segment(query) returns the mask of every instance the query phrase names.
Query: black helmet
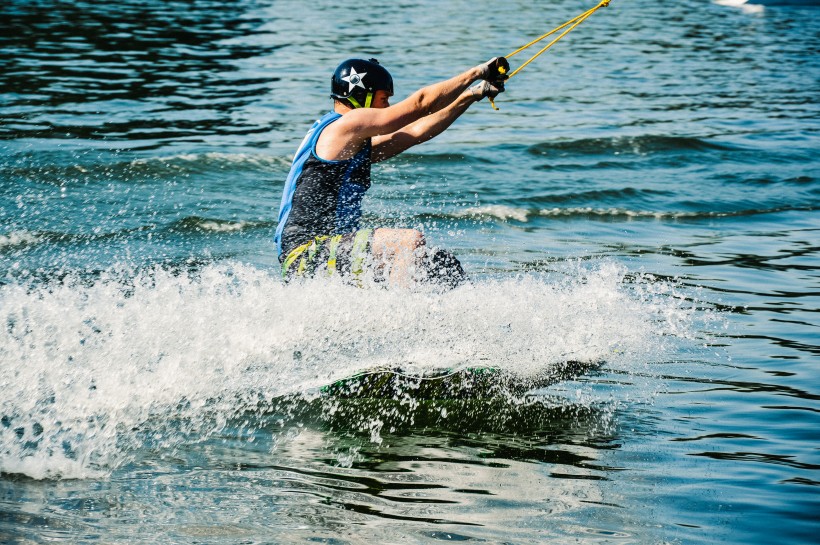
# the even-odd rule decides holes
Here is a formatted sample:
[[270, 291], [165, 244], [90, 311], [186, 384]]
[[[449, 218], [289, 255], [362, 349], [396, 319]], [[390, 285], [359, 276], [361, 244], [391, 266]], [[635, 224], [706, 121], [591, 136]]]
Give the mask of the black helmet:
[[349, 59], [343, 62], [336, 68], [331, 81], [331, 97], [338, 100], [347, 100], [353, 108], [370, 107], [374, 92], [378, 90], [385, 90], [389, 95], [393, 95], [393, 79], [387, 70], [378, 64], [376, 59], [372, 58], [368, 60], [358, 59]]

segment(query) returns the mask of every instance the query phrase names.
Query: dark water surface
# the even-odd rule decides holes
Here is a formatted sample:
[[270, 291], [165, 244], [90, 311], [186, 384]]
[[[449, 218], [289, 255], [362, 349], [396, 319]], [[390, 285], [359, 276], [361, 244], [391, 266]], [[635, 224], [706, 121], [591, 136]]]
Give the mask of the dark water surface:
[[[335, 65], [348, 56], [376, 56], [394, 74], [398, 97], [516, 47], [593, 5], [593, 1], [388, 3], [157, 1], [76, 2], [7, 0], [0, 10], [0, 543], [437, 543], [815, 543], [820, 529], [820, 320], [820, 154], [820, 16], [815, 2], [787, 2], [742, 9], [704, 1], [642, 2], [615, 0], [510, 82], [496, 112], [478, 103], [441, 137], [374, 169], [374, 185], [365, 201], [365, 224], [417, 227], [461, 258], [474, 283], [445, 294], [350, 288], [332, 284], [281, 285], [272, 241], [281, 189], [293, 152], [312, 121], [329, 108], [327, 81]], [[428, 401], [406, 395], [373, 401], [322, 396], [318, 386], [375, 366], [388, 365], [419, 373], [442, 367], [495, 366], [520, 382], [549, 373], [571, 361], [585, 369], [580, 375], [517, 394]]]

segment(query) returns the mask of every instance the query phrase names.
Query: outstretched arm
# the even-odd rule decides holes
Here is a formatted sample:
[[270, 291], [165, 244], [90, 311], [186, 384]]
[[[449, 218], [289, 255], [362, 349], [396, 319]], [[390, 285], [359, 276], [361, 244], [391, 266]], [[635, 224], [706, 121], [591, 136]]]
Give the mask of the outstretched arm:
[[393, 133], [425, 117], [440, 111], [458, 99], [471, 83], [479, 79], [496, 80], [500, 77], [499, 66], [508, 68], [508, 62], [502, 57], [497, 57], [487, 62], [472, 68], [452, 78], [421, 88], [397, 104], [384, 108], [359, 108], [348, 112], [338, 121], [329, 126], [323, 133], [322, 140], [330, 148], [323, 150], [325, 158], [346, 159], [355, 154], [366, 139]]
[[494, 97], [504, 90], [503, 84], [484, 82], [473, 86], [463, 92], [446, 107], [430, 115], [424, 117], [388, 135], [373, 137], [372, 142], [372, 162], [378, 162], [390, 158], [416, 145], [431, 139], [445, 130], [474, 103], [479, 101], [486, 96]]

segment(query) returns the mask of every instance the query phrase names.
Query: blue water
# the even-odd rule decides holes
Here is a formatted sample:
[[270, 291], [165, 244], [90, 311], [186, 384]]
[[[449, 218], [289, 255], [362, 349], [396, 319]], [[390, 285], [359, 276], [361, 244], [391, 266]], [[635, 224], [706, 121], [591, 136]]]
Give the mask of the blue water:
[[[263, 0], [100, 3], [9, 0], [0, 11], [0, 543], [434, 543], [453, 540], [498, 543], [815, 543], [820, 526], [820, 384], [818, 326], [820, 303], [820, 123], [820, 23], [817, 2], [613, 2], [510, 81], [494, 112], [486, 103], [475, 104], [446, 134], [375, 168], [362, 219], [366, 225], [413, 227], [459, 256], [473, 283], [448, 293], [360, 288], [322, 282], [282, 286], [272, 241], [281, 189], [293, 153], [309, 125], [330, 107], [326, 80], [346, 56], [376, 56], [394, 75], [397, 97], [511, 50], [595, 4], [580, 1], [526, 2], [309, 3]], [[516, 391], [424, 401], [409, 391], [387, 399], [339, 399], [322, 393], [320, 386], [379, 365], [419, 374], [441, 368], [496, 367], [515, 383], [537, 384], [525, 396]], [[578, 372], [537, 383], [569, 365]]]

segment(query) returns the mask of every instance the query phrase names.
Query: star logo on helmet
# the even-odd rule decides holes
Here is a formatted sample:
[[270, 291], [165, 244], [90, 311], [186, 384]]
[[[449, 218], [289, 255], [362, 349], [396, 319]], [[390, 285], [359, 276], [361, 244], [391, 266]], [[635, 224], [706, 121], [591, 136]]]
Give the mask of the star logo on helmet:
[[363, 83], [363, 79], [367, 74], [367, 72], [357, 73], [355, 67], [351, 67], [350, 74], [347, 76], [340, 78], [345, 82], [349, 83], [349, 87], [348, 92], [352, 91], [354, 87], [360, 87], [366, 89]]

